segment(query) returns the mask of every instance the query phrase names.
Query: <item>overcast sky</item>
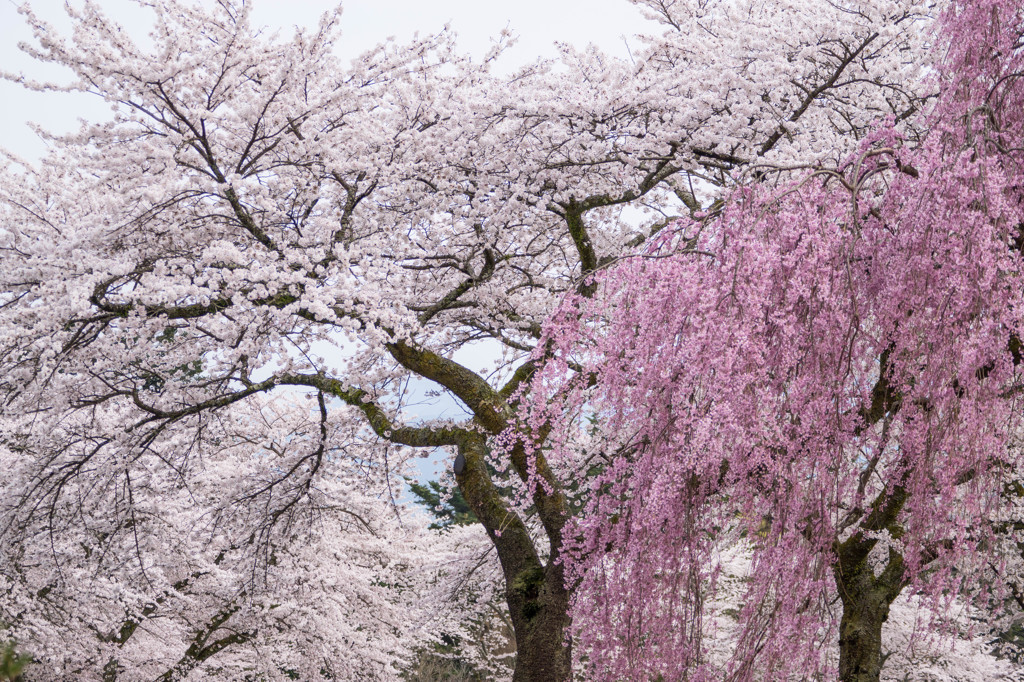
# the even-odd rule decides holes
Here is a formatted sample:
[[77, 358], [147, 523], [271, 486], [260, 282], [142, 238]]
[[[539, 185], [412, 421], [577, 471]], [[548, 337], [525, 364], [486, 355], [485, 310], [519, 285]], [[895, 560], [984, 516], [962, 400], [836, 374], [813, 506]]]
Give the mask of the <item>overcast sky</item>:
[[[502, 60], [505, 69], [529, 61], [538, 56], [554, 54], [553, 43], [560, 40], [582, 47], [591, 42], [616, 55], [627, 57], [627, 41], [635, 48], [634, 34], [655, 29], [628, 0], [517, 0], [513, 2], [489, 2], [485, 0], [349, 0], [343, 3], [343, 36], [338, 49], [342, 58], [352, 58], [392, 35], [400, 40], [417, 33], [437, 32], [448, 22], [458, 34], [460, 47], [477, 57], [487, 52], [495, 38], [506, 25], [521, 38]], [[31, 93], [8, 81], [0, 81], [0, 147], [30, 159], [40, 157], [45, 145], [26, 124], [31, 120], [59, 133], [76, 127], [79, 116], [92, 120], [105, 118], [108, 110], [96, 97]], [[21, 0], [0, 0], [0, 71], [22, 73], [38, 79], [65, 80], [59, 70], [45, 69], [18, 50], [18, 43], [32, 38], [17, 9]], [[331, 0], [254, 0], [256, 23], [287, 29], [296, 25], [313, 26], [321, 13], [337, 5]], [[144, 12], [128, 0], [98, 0], [107, 13], [143, 36], [148, 29]], [[62, 29], [68, 26], [63, 14], [64, 0], [29, 0], [31, 8]]]

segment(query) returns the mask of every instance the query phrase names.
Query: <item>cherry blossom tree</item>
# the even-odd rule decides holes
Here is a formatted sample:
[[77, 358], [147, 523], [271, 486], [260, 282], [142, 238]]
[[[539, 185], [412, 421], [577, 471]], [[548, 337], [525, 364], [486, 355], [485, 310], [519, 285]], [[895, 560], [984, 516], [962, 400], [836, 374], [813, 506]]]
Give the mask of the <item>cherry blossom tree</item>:
[[[678, 221], [635, 255], [610, 266], [594, 280], [592, 296], [571, 296], [547, 328], [550, 361], [535, 378], [527, 423], [547, 435], [549, 464], [561, 479], [576, 479], [585, 490], [562, 556], [574, 591], [573, 634], [593, 679], [838, 679], [848, 682], [878, 681], [885, 661], [882, 628], [901, 593], [930, 604], [939, 616], [969, 586], [1020, 596], [1021, 351], [1024, 219], [1024, 16], [1018, 3], [986, 0], [949, 6], [937, 33], [934, 82], [940, 95], [917, 122], [924, 137], [911, 140], [889, 122], [880, 123], [839, 166], [816, 164], [795, 178], [766, 186], [779, 169], [763, 168], [759, 183], [735, 189], [719, 209]], [[735, 627], [721, 620], [722, 550], [736, 543], [750, 547], [752, 558]], [[715, 636], [732, 642], [724, 654], [713, 651]], [[837, 643], [838, 661], [826, 654]]]
[[[438, 640], [442, 632], [465, 636], [473, 608], [461, 608], [457, 595], [468, 574], [491, 571], [486, 538], [474, 531], [431, 533], [416, 515], [382, 514], [379, 475], [365, 466], [363, 449], [343, 421], [327, 420], [330, 472], [313, 482], [295, 475], [318, 467], [314, 458], [321, 426], [318, 413], [281, 401], [249, 407], [204, 425], [206, 448], [184, 443], [188, 456], [203, 457], [203, 476], [189, 477], [187, 484], [161, 471], [163, 463], [143, 455], [127, 481], [97, 467], [89, 478], [70, 477], [60, 483], [63, 490], [8, 518], [22, 538], [4, 553], [11, 569], [2, 579], [6, 595], [2, 616], [33, 655], [44, 680], [48, 670], [90, 679], [181, 679], [194, 671], [198, 676], [240, 680], [247, 675], [298, 675], [302, 678], [396, 679], [396, 664], [413, 659], [413, 648]], [[8, 483], [21, 483], [25, 459], [4, 452], [2, 482], [11, 495], [31, 498]], [[80, 423], [71, 432], [52, 434], [73, 455], [82, 438]], [[494, 581], [477, 581], [476, 590], [486, 590]], [[301, 496], [295, 486], [308, 487]]]
[[[145, 45], [88, 1], [69, 6], [74, 29], [66, 38], [25, 9], [37, 41], [28, 51], [75, 74], [67, 87], [9, 75], [31, 88], [91, 91], [111, 104], [114, 120], [49, 140], [51, 151], [38, 165], [9, 157], [0, 173], [0, 435], [3, 485], [0, 617], [65, 671], [141, 666], [158, 641], [167, 675], [247, 669], [273, 677], [283, 673], [387, 676], [406, 650], [418, 619], [443, 610], [437, 603], [413, 604], [434, 583], [429, 536], [391, 503], [412, 455], [443, 448], [451, 455], [455, 482], [494, 547], [517, 648], [515, 681], [569, 679], [573, 655], [566, 639], [573, 586], [560, 559], [577, 483], [547, 460], [543, 429], [508, 449], [496, 448], [537, 368], [543, 322], [567, 292], [594, 295], [593, 273], [663, 233], [676, 214], [694, 215], [749, 173], [774, 182], [763, 168], [832, 162], [857, 149], [877, 118], [889, 116], [905, 140], [923, 136], [916, 115], [934, 90], [926, 81], [931, 1], [873, 0], [839, 4], [772, 2], [637, 2], [661, 27], [628, 62], [573, 47], [503, 77], [458, 54], [448, 34], [383, 45], [345, 66], [333, 54], [340, 13], [328, 13], [316, 27], [282, 40], [251, 25], [247, 4], [223, 0], [211, 7], [163, 0], [150, 4], [154, 27]], [[414, 397], [424, 381], [465, 408], [465, 419], [418, 419]], [[466, 355], [486, 342], [503, 354], [496, 372], [478, 371]], [[329, 668], [330, 652], [348, 651], [351, 668]]]

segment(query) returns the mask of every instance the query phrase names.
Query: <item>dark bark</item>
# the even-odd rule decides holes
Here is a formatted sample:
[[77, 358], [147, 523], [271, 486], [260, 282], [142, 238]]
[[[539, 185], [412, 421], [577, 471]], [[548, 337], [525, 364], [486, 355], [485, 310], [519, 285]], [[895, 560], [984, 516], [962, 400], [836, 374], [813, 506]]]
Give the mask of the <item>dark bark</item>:
[[866, 558], [878, 540], [868, 540], [858, 533], [837, 547], [838, 560], [834, 570], [843, 610], [840, 623], [839, 642], [840, 653], [839, 668], [839, 682], [879, 682], [884, 658], [882, 647], [882, 628], [888, 617], [891, 605], [904, 586], [904, 561], [898, 553], [890, 549], [887, 566], [876, 576]]
[[566, 640], [567, 629], [570, 625], [568, 595], [564, 587], [562, 566], [550, 563], [536, 572], [525, 571], [507, 588], [506, 594], [516, 638], [517, 656], [513, 682], [539, 682], [544, 681], [561, 682], [569, 680], [571, 675], [571, 647]]

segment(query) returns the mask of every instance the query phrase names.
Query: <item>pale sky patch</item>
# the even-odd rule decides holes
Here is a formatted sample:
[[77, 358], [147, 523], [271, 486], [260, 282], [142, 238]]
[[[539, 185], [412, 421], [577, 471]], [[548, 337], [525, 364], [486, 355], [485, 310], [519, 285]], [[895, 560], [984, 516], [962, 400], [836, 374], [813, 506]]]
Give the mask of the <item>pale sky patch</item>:
[[[613, 55], [625, 58], [639, 46], [633, 35], [658, 28], [645, 20], [628, 0], [520, 0], [515, 3], [491, 3], [472, 0], [351, 0], [343, 3], [342, 38], [337, 47], [340, 56], [350, 60], [391, 36], [404, 43], [418, 32], [423, 35], [439, 32], [447, 23], [458, 35], [459, 48], [479, 59], [488, 52], [503, 29], [509, 28], [518, 38], [496, 66], [507, 71], [540, 57], [556, 56], [555, 42], [565, 42], [581, 48], [592, 42]], [[28, 124], [33, 121], [54, 132], [65, 132], [76, 128], [78, 119], [101, 120], [109, 117], [109, 107], [98, 98], [82, 94], [61, 94], [30, 92], [14, 83], [0, 80], [0, 147], [31, 160], [42, 155], [45, 145]], [[32, 79], [67, 83], [66, 72], [37, 63], [18, 49], [19, 42], [31, 40], [31, 34], [17, 8], [21, 3], [14, 0], [0, 0], [0, 71], [23, 74]], [[288, 35], [294, 26], [315, 26], [320, 15], [337, 5], [329, 0], [256, 0], [254, 7], [255, 21]], [[128, 0], [99, 0], [104, 11], [140, 37], [147, 31], [146, 12]], [[66, 30], [69, 24], [63, 11], [64, 0], [33, 0], [27, 4], [59, 29]]]

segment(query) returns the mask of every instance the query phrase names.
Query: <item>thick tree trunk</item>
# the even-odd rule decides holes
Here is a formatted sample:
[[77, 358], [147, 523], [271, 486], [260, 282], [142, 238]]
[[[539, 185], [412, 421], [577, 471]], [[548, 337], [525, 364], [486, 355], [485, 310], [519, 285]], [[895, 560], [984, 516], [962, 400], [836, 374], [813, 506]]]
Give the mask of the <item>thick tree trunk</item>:
[[562, 565], [557, 560], [562, 519], [554, 518], [564, 504], [560, 499], [539, 500], [538, 512], [544, 519], [551, 543], [550, 558], [546, 565], [541, 561], [529, 532], [518, 515], [509, 508], [491, 480], [485, 465], [486, 443], [482, 435], [475, 434], [459, 443], [459, 452], [465, 459], [464, 467], [455, 475], [465, 499], [485, 528], [495, 547], [504, 574], [506, 599], [516, 640], [517, 654], [513, 682], [567, 682], [571, 676], [571, 648], [566, 643], [566, 634], [570, 621], [568, 613], [569, 594], [565, 587]]
[[843, 609], [839, 635], [839, 682], [879, 682], [883, 663], [882, 628], [888, 617], [891, 604], [903, 588], [904, 564], [901, 555], [890, 549], [887, 567], [876, 576], [866, 558], [877, 540], [867, 540], [858, 534], [838, 547], [838, 561], [834, 571]]
[[882, 664], [882, 627], [888, 617], [890, 603], [886, 599], [883, 591], [873, 585], [874, 579], [869, 569], [848, 581], [840, 589], [843, 607], [839, 637], [840, 656], [839, 667], [839, 679], [843, 682], [879, 682]]
[[570, 620], [568, 614], [568, 594], [564, 588], [561, 566], [549, 564], [545, 569], [526, 570], [507, 588], [506, 594], [515, 633], [517, 653], [513, 682], [561, 682], [569, 680], [571, 675], [571, 647], [567, 645], [566, 636]]

